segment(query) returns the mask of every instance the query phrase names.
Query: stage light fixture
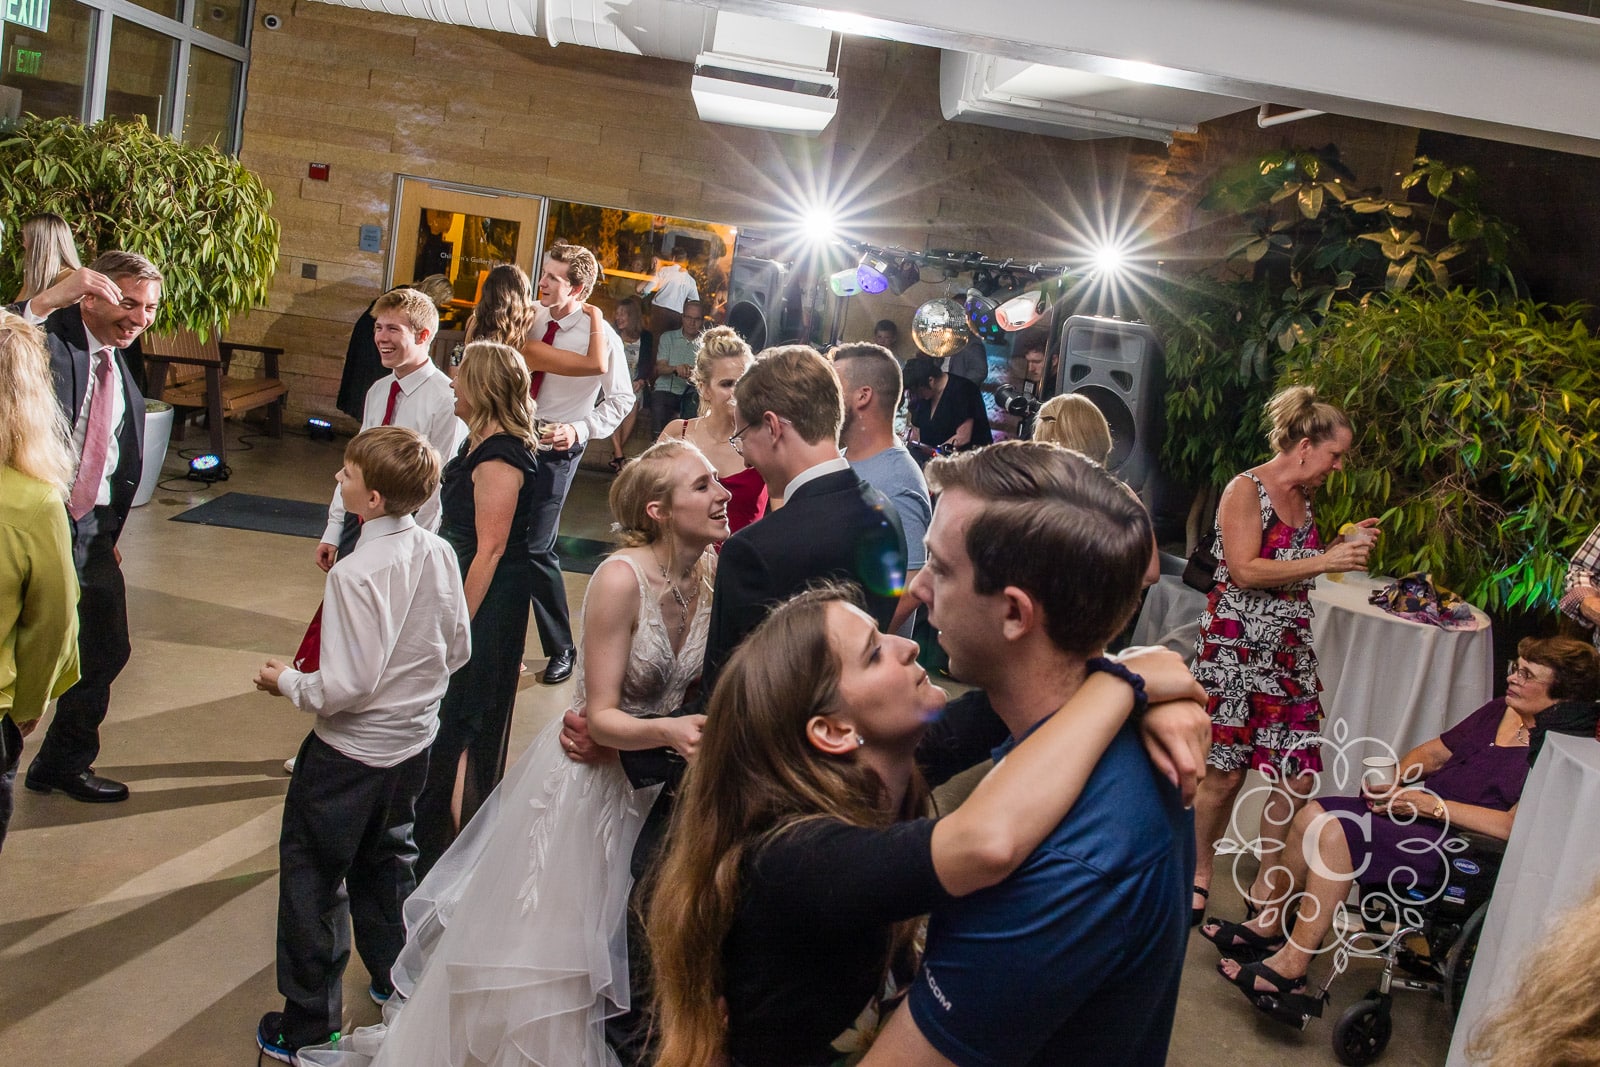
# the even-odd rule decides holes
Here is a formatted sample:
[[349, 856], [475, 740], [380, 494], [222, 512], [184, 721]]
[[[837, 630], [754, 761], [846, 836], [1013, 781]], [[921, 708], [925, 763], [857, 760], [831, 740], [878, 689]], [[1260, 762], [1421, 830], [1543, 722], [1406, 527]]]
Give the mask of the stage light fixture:
[[975, 335], [984, 343], [993, 343], [1003, 340], [1005, 332], [997, 320], [997, 306], [995, 301], [975, 288], [968, 290], [964, 308], [967, 320]]
[[900, 295], [913, 286], [921, 283], [921, 265], [913, 259], [907, 257], [892, 272], [889, 279], [891, 292], [896, 295]]
[[847, 298], [859, 294], [862, 290], [857, 268], [850, 268], [833, 273], [829, 278], [829, 287], [836, 296]]
[[1009, 269], [1001, 271], [998, 279], [1000, 291], [1008, 293], [1015, 293], [1023, 286], [1016, 271]]
[[331, 442], [334, 438], [334, 432], [330, 420], [312, 417], [307, 419], [306, 432], [309, 439], [315, 441]]
[[209, 485], [218, 481], [226, 481], [230, 476], [231, 472], [218, 454], [206, 453], [197, 456], [190, 460], [186, 478]]
[[1097, 247], [1092, 254], [1093, 267], [1102, 274], [1115, 275], [1121, 273], [1126, 263], [1127, 257], [1126, 250], [1119, 245], [1108, 243]]
[[977, 291], [982, 296], [986, 298], [992, 295], [998, 288], [998, 283], [995, 273], [987, 268], [980, 267], [973, 273], [972, 289]]
[[890, 282], [889, 274], [895, 269], [887, 259], [867, 252], [862, 258], [856, 272], [860, 291], [876, 295], [884, 292], [889, 288]]
[[1042, 292], [1032, 292], [1014, 297], [1000, 304], [996, 310], [996, 319], [1003, 330], [1007, 332], [1019, 331], [1035, 323], [1042, 316], [1044, 299]]

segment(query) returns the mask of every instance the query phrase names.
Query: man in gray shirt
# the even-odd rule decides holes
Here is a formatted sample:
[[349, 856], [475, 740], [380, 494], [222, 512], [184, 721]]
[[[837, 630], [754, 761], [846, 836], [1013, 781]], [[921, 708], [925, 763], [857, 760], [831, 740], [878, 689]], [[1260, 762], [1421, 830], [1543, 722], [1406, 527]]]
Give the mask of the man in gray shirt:
[[[839, 440], [848, 461], [860, 478], [889, 498], [902, 521], [908, 552], [907, 585], [925, 563], [924, 537], [933, 511], [923, 473], [894, 432], [894, 419], [904, 391], [900, 363], [888, 349], [878, 344], [860, 342], [838, 346], [829, 353], [844, 392], [845, 418]], [[914, 598], [902, 597], [889, 627], [890, 631], [910, 637], [917, 603]]]
[[698, 394], [692, 379], [698, 348], [698, 339], [704, 323], [704, 304], [697, 299], [684, 302], [681, 315], [681, 329], [670, 330], [658, 337], [656, 343], [656, 385], [650, 396], [650, 411], [653, 435], [658, 436], [668, 423], [680, 417], [689, 418], [694, 416], [686, 405], [694, 404]]

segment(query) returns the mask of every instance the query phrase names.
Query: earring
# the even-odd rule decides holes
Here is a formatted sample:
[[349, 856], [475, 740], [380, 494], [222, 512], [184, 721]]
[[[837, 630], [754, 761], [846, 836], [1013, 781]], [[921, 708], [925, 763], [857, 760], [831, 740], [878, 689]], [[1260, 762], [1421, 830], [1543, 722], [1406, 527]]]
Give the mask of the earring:
[[866, 739], [862, 736], [858, 734], [856, 738], [857, 747], [861, 747], [866, 745]]
[[1299, 465], [1303, 467], [1305, 464], [1305, 459], [1302, 455], [1299, 460]]

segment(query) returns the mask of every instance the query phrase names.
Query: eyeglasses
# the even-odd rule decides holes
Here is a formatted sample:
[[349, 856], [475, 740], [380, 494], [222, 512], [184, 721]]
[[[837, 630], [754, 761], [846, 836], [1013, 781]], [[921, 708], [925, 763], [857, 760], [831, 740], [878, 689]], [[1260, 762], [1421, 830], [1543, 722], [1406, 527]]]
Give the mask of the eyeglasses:
[[1545, 684], [1549, 684], [1554, 678], [1547, 678], [1537, 674], [1524, 663], [1520, 660], [1508, 664], [1506, 679], [1527, 683], [1531, 682]]
[[747, 424], [744, 428], [740, 429], [728, 438], [728, 442], [738, 455], [743, 456], [743, 446], [741, 440], [743, 436], [758, 424]]

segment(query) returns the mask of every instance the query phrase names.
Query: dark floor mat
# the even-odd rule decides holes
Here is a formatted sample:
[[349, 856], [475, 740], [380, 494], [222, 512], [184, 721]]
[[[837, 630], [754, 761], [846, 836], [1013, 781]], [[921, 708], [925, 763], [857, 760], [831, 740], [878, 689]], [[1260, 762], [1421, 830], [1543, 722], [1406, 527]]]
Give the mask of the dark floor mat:
[[[319, 539], [325, 530], [327, 519], [327, 506], [323, 504], [236, 492], [230, 492], [173, 516], [173, 521], [233, 528]], [[562, 569], [574, 573], [592, 574], [614, 546], [605, 542], [585, 538], [558, 536], [556, 550], [561, 560]]]
[[173, 521], [233, 528], [319, 539], [326, 528], [328, 509], [326, 504], [234, 492], [230, 492], [173, 516]]

